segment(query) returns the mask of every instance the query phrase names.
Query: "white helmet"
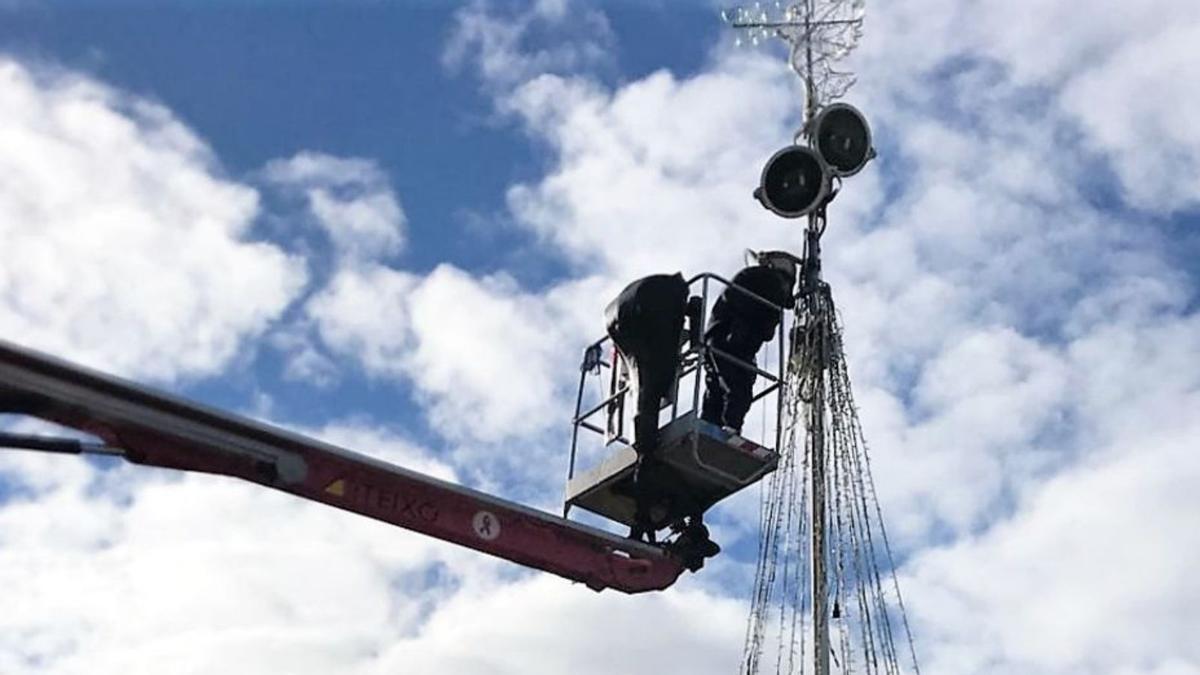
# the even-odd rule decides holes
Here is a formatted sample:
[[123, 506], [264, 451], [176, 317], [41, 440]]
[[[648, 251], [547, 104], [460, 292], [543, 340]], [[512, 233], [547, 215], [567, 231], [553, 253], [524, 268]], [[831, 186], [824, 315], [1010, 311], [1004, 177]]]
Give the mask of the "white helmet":
[[753, 254], [754, 260], [760, 265], [779, 271], [790, 279], [795, 280], [801, 260], [792, 254], [785, 251], [771, 251], [757, 252], [747, 251], [748, 254]]

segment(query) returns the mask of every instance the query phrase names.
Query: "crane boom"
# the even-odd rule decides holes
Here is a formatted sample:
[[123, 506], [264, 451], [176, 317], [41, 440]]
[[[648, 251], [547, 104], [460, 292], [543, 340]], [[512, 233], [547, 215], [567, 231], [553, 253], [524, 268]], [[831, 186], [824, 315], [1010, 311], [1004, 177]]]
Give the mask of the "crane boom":
[[[579, 582], [597, 591], [609, 588], [631, 594], [664, 589], [673, 584], [684, 568], [679, 558], [662, 548], [625, 538], [510, 501], [397, 466], [244, 417], [210, 408], [0, 340], [0, 412], [28, 415], [85, 432], [104, 440], [103, 451], [138, 464], [231, 476], [386, 522]], [[87, 452], [90, 446], [80, 443], [75, 451]], [[62, 451], [62, 446], [37, 448]]]

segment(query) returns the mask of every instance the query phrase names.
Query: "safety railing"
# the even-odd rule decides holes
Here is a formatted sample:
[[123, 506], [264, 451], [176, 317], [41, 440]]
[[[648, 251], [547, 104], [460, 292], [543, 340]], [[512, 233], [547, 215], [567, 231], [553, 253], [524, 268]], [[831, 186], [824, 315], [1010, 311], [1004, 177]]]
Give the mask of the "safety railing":
[[[786, 312], [784, 308], [716, 274], [701, 273], [688, 280], [689, 298], [694, 297], [693, 290], [698, 284], [701, 301], [698, 316], [689, 313], [685, 330], [687, 339], [680, 335], [680, 360], [669, 402], [670, 416], [666, 424], [692, 411], [699, 416], [704, 389], [702, 382], [709, 364], [720, 361], [754, 373], [767, 382], [759, 392], [752, 392], [751, 409], [763, 399], [775, 393], [774, 435], [769, 444], [767, 438], [751, 439], [771, 449], [779, 449], [782, 432], [780, 422], [783, 410], [783, 396], [779, 395], [785, 370]], [[616, 443], [632, 446], [632, 441], [624, 435], [624, 429], [631, 426], [626, 419], [631, 413], [624, 404], [631, 388], [627, 380], [620, 377], [621, 360], [616, 357], [609, 335], [587, 346], [584, 352], [573, 422], [571, 449], [568, 470], [568, 480], [574, 477], [578, 455], [581, 429], [604, 437], [606, 446]], [[773, 349], [777, 357], [776, 371], [771, 372], [707, 344], [703, 336], [709, 317], [713, 285], [735, 290], [778, 313], [779, 319], [775, 337], [764, 345], [760, 353]], [[599, 379], [601, 388], [598, 402], [584, 404], [589, 378]], [[691, 377], [690, 405], [680, 408], [680, 385]], [[610, 416], [605, 426], [595, 424], [594, 418], [603, 412]], [[615, 434], [613, 427], [613, 414], [617, 415]], [[609, 378], [601, 377], [605, 370], [609, 371]], [[659, 427], [664, 426], [660, 412]]]

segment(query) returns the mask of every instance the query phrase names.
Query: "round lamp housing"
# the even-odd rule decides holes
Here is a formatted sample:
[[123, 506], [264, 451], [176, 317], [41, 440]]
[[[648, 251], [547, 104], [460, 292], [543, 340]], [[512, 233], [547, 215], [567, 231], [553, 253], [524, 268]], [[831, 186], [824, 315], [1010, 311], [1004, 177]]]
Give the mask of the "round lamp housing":
[[872, 144], [870, 128], [864, 116], [854, 107], [848, 104], [838, 102], [825, 107], [817, 115], [812, 124], [811, 142], [821, 157], [828, 166], [833, 175], [841, 177], [853, 175], [859, 172], [875, 154]]
[[762, 172], [759, 188], [753, 194], [766, 208], [783, 217], [796, 218], [809, 214], [823, 204], [829, 190], [829, 171], [825, 163], [813, 149], [799, 145], [791, 145], [778, 151], [768, 160]]

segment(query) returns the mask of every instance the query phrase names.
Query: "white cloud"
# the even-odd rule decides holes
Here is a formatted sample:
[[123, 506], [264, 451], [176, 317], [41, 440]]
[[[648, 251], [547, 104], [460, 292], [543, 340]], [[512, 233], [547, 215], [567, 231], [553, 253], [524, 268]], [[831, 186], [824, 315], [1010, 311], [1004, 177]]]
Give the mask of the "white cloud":
[[442, 603], [414, 636], [400, 641], [381, 656], [378, 672], [429, 672], [470, 674], [579, 673], [615, 673], [714, 672], [731, 670], [740, 655], [737, 637], [745, 627], [742, 603], [694, 591], [629, 597], [610, 593], [586, 594], [581, 587], [567, 587], [552, 578], [541, 576], [475, 592], [467, 590]]
[[367, 371], [384, 374], [393, 372], [411, 344], [408, 299], [419, 282], [418, 277], [377, 265], [357, 269], [341, 269], [330, 281], [327, 286], [310, 300], [306, 308], [325, 343], [338, 352], [355, 355]]
[[330, 386], [339, 380], [339, 369], [333, 359], [323, 353], [310, 337], [311, 326], [302, 321], [295, 321], [278, 327], [267, 337], [269, 344], [283, 354], [285, 359], [283, 376], [285, 380], [293, 382], [303, 382], [322, 388]]
[[[743, 179], [774, 145], [770, 124], [759, 124], [762, 114], [746, 105], [747, 99], [765, 106], [777, 132], [789, 103], [775, 64], [751, 60], [681, 83], [664, 71], [612, 93], [585, 79], [542, 75], [517, 83], [512, 91], [500, 94], [500, 105], [534, 133], [552, 142], [561, 164], [555, 174], [535, 185], [516, 185], [508, 195], [513, 213], [559, 256], [570, 258], [579, 274], [538, 292], [526, 291], [505, 275], [472, 276], [444, 264], [424, 277], [374, 264], [344, 266], [306, 307], [324, 343], [339, 354], [357, 357], [371, 374], [409, 379], [430, 411], [433, 429], [454, 440], [531, 439], [567, 421], [582, 347], [603, 334], [603, 308], [625, 284], [637, 276], [667, 270], [691, 274], [711, 268], [728, 274], [741, 254], [726, 247], [732, 232], [746, 237], [746, 245], [768, 248], [789, 240], [793, 226], [748, 208], [749, 187]], [[475, 30], [492, 19], [464, 11], [458, 22]], [[749, 128], [754, 139], [745, 146], [728, 141]], [[495, 31], [525, 30], [500, 21]], [[747, 65], [750, 77], [738, 77], [730, 71]], [[703, 106], [708, 112], [702, 116], [691, 114]]]
[[[7, 673], [160, 672], [164, 663], [178, 664], [178, 672], [325, 672], [330, 668], [356, 673], [401, 636], [415, 631], [437, 590], [428, 586], [430, 575], [445, 569], [446, 592], [459, 582], [459, 575], [486, 571], [474, 553], [377, 522], [232, 479], [197, 475], [184, 476], [121, 464], [102, 470], [76, 457], [18, 455], [0, 457], [6, 481], [36, 488], [32, 495], [8, 494], [0, 509], [0, 577], [8, 591], [0, 618], [0, 671]], [[454, 472], [405, 439], [375, 427], [340, 422], [308, 433], [451, 480]]]
[[418, 339], [409, 367], [413, 378], [421, 389], [436, 397], [432, 419], [439, 428], [471, 427], [476, 425], [499, 436], [541, 428], [559, 421], [531, 416], [529, 412], [545, 407], [546, 401], [557, 398], [555, 367], [565, 365], [553, 358], [564, 336], [538, 298], [526, 297], [511, 280], [500, 276], [477, 280], [451, 267], [441, 266], [429, 275], [411, 298], [412, 328]]
[[404, 242], [405, 216], [398, 199], [388, 184], [386, 173], [372, 161], [359, 158], [341, 158], [314, 152], [302, 152], [291, 158], [273, 160], [263, 169], [263, 176], [269, 182], [286, 189], [299, 190], [305, 195], [310, 213], [331, 239], [340, 255], [361, 259], [374, 259], [399, 252]]
[[[303, 673], [458, 672], [465, 673], [658, 672], [680, 667], [700, 672], [736, 659], [743, 619], [741, 603], [692, 590], [632, 597], [608, 592], [600, 594], [552, 576], [517, 573], [512, 566], [448, 544], [232, 479], [170, 473], [124, 465], [101, 472], [78, 458], [24, 456], [20, 466], [5, 464], [9, 479], [70, 476], [42, 487], [36, 500], [15, 499], [0, 506], [0, 579], [8, 590], [0, 624], [0, 670], [6, 673], [160, 672], [165, 662], [184, 673]], [[453, 478], [451, 470], [405, 440], [377, 427], [340, 422], [307, 433], [438, 476]], [[654, 640], [644, 640], [646, 626], [654, 626]]]
[[[832, 211], [825, 263], [845, 315], [850, 357], [886, 514], [902, 536], [905, 591], [927, 673], [1186, 673], [1200, 667], [1188, 629], [1197, 623], [1199, 545], [1188, 522], [1196, 511], [1193, 413], [1200, 393], [1200, 330], [1190, 309], [1196, 285], [1160, 255], [1160, 239], [1137, 209], [1179, 210], [1193, 203], [1195, 141], [1137, 95], [1179, 69], [1191, 9], [1163, 2], [1134, 17], [1128, 4], [1107, 3], [1077, 22], [1079, 7], [1062, 3], [958, 5], [931, 2], [873, 6], [855, 96], [890, 152], [847, 184]], [[146, 670], [171, 659], [204, 670], [431, 670], [471, 672], [664, 671], [673, 657], [689, 672], [725, 672], [735, 665], [745, 606], [684, 588], [645, 598], [593, 594], [548, 577], [519, 575], [485, 558], [326, 511], [251, 488], [200, 478], [137, 489], [130, 508], [105, 503], [81, 488], [91, 472], [39, 493], [52, 510], [39, 517], [19, 503], [0, 507], [4, 534], [24, 546], [1, 548], [19, 605], [0, 671], [32, 670], [23, 654], [96, 654], [90, 664]], [[523, 288], [504, 274], [478, 276], [444, 264], [425, 276], [360, 259], [341, 267], [304, 310], [325, 346], [340, 355], [355, 355], [370, 374], [411, 379], [438, 429], [457, 441], [519, 450], [527, 468], [493, 457], [497, 482], [547, 485], [543, 423], [562, 424], [580, 346], [601, 330], [600, 311], [621, 285], [640, 274], [673, 269], [733, 271], [742, 247], [796, 246], [799, 231], [759, 210], [748, 195], [763, 160], [790, 136], [797, 101], [790, 74], [770, 59], [718, 52], [712, 66], [685, 80], [661, 72], [611, 89], [576, 71], [589, 58], [517, 49], [558, 24], [548, 18], [500, 20], [474, 6], [459, 15], [450, 61], [480, 48], [480, 70], [498, 107], [553, 153], [549, 173], [509, 191], [510, 210], [549, 252], [570, 261], [572, 277], [539, 291]], [[1094, 153], [1112, 162], [1134, 220], [1117, 221], [1088, 198]], [[124, 562], [136, 556], [177, 566], [198, 580], [194, 596], [173, 597], [180, 578]], [[755, 524], [717, 516], [719, 538], [745, 536]], [[112, 605], [140, 607], [132, 627], [112, 626]], [[1169, 172], [1151, 161], [1122, 163], [1142, 148], [1183, 168]], [[166, 617], [162, 638], [147, 646], [148, 617]], [[425, 592], [423, 578], [438, 568], [453, 581]], [[161, 537], [170, 547], [145, 551], [124, 542]], [[53, 661], [61, 673], [84, 667], [81, 655]], [[342, 434], [353, 445], [383, 433], [353, 429]], [[423, 461], [400, 443], [394, 457], [409, 465]], [[20, 572], [39, 563], [37, 584], [23, 584]], [[1128, 65], [1133, 57], [1161, 66], [1149, 72]], [[556, 17], [547, 3], [521, 15]], [[1186, 102], [1193, 93], [1176, 86], [1171, 101]]]
[[1100, 59], [1100, 66], [1073, 79], [1063, 92], [1062, 106], [1071, 114], [1077, 117], [1093, 146], [1108, 154], [1128, 200], [1138, 208], [1167, 213], [1200, 206], [1200, 131], [1180, 118], [1180, 111], [1197, 109], [1200, 104], [1200, 87], [1194, 86], [1197, 79], [1195, 61], [1189, 56], [1200, 35], [1200, 17], [1189, 23], [1164, 22], [1161, 32], [1137, 42], [1122, 45]]
[[453, 27], [443, 54], [443, 63], [453, 71], [469, 65], [478, 71], [484, 82], [490, 85], [505, 86], [547, 72], [573, 72], [608, 62], [613, 36], [607, 18], [602, 12], [568, 0], [536, 0], [521, 8], [513, 8], [503, 19], [496, 15], [497, 8], [484, 0], [476, 0], [455, 13]]
[[210, 374], [228, 364], [243, 339], [260, 334], [298, 292], [305, 278], [303, 264], [272, 245], [245, 239], [259, 208], [256, 192], [223, 178], [207, 146], [162, 107], [67, 73], [31, 69], [10, 59], [0, 59], [0, 231], [4, 263], [0, 268], [0, 334], [9, 339], [111, 371], [159, 379]]
[[[1154, 672], [1172, 665], [1181, 672], [1196, 672], [1200, 658], [1192, 630], [1199, 620], [1200, 587], [1193, 572], [1200, 541], [1192, 522], [1200, 501], [1191, 487], [1200, 475], [1200, 465], [1190, 441], [1200, 430], [1193, 422], [1180, 419], [1169, 429], [1145, 429], [1130, 448], [1107, 448], [1110, 459], [1090, 462], [1045, 483], [1020, 514], [983, 535], [922, 556], [912, 564], [906, 583], [910, 607], [914, 606], [934, 672], [1010, 673]], [[1188, 403], [1193, 409], [1197, 401], [1194, 394]]]
[[370, 375], [409, 378], [429, 407], [433, 429], [448, 437], [491, 440], [532, 435], [563, 422], [568, 412], [546, 402], [561, 399], [564, 376], [575, 371], [574, 357], [582, 336], [576, 315], [585, 304], [575, 301], [579, 295], [594, 299], [589, 283], [565, 286], [544, 297], [526, 294], [506, 275], [477, 279], [450, 265], [441, 265], [424, 278], [380, 266], [340, 270], [326, 289], [313, 298], [306, 308], [323, 341], [336, 353], [357, 358]]
[[378, 459], [414, 470], [424, 474], [447, 481], [456, 481], [456, 475], [453, 467], [431, 457], [429, 451], [388, 429], [359, 422], [338, 421], [306, 433], [338, 446], [356, 449]]
[[[1039, 108], [1041, 98], [1073, 128], [1054, 137], [1050, 149], [1068, 157], [1097, 152], [1118, 177], [1122, 197], [1138, 208], [1167, 213], [1196, 208], [1200, 173], [1200, 139], [1190, 125], [1180, 122], [1179, 112], [1196, 106], [1195, 73], [1188, 56], [1200, 19], [1200, 8], [1194, 3], [1160, 0], [1131, 4], [1115, 0], [1090, 3], [1083, 14], [1078, 4], [1061, 0], [1020, 3], [985, 2], [968, 5], [939, 0], [917, 2], [872, 6], [868, 13], [868, 35], [855, 62], [861, 65], [863, 89], [886, 94], [877, 109], [906, 107], [926, 97], [945, 94], [938, 86], [947, 75], [985, 63], [997, 68], [1001, 79], [987, 97], [1014, 87], [1024, 88], [1021, 107], [1000, 101], [986, 113], [1001, 117]], [[1047, 114], [1033, 123], [1046, 125], [1057, 121]]]
[[785, 122], [792, 101], [776, 63], [750, 61], [737, 75], [718, 69], [681, 82], [666, 72], [658, 72], [611, 93], [590, 82], [544, 75], [520, 85], [499, 103], [555, 147], [558, 162], [553, 172], [535, 184], [514, 185], [507, 198], [517, 219], [585, 270], [599, 269], [617, 279], [630, 280], [649, 273], [682, 269], [689, 275], [704, 270], [727, 271], [740, 260], [740, 246], [768, 247], [796, 240], [796, 225], [751, 208], [750, 192], [763, 160], [789, 137]]
[[[945, 2], [873, 9], [856, 95], [891, 153], [848, 182], [832, 212], [825, 264], [846, 315], [850, 352], [887, 514], [898, 523], [906, 551], [932, 550], [912, 563], [922, 579], [910, 592], [954, 607], [922, 605], [922, 628], [933, 672], [1077, 672], [1188, 669], [1198, 662], [1176, 629], [1147, 644], [1143, 634], [1159, 624], [1194, 625], [1194, 584], [1177, 573], [1200, 562], [1200, 544], [1141, 524], [1159, 517], [1174, 530], [1196, 508], [1186, 483], [1169, 477], [1194, 473], [1196, 464], [1174, 448], [1187, 447], [1195, 431], [1177, 423], [1200, 387], [1190, 304], [1195, 284], [1162, 257], [1154, 216], [1194, 206], [1199, 145], [1177, 115], [1190, 101], [1185, 43], [1197, 23], [1189, 10], [1160, 3], [1123, 25], [1124, 6], [1078, 28], [1045, 17], [1074, 17], [1079, 7], [1058, 2], [1016, 9], [1010, 3], [959, 9]], [[720, 54], [714, 67], [680, 83], [662, 72], [610, 90], [585, 77], [545, 74], [514, 83], [495, 80], [497, 107], [555, 150], [555, 164], [545, 178], [512, 188], [508, 199], [516, 219], [574, 262], [579, 271], [619, 279], [676, 268], [727, 270], [741, 246], [786, 245], [797, 236], [756, 210], [747, 195], [763, 159], [787, 136], [790, 90], [779, 65]], [[1145, 507], [1114, 527], [1136, 544], [1123, 563], [1090, 553], [1125, 503]], [[1098, 183], [1096, 156], [1114, 169], [1128, 215], [1117, 221], [1088, 195]], [[1109, 605], [1131, 608], [1135, 597], [1146, 602], [1133, 612], [1139, 631], [1109, 617]], [[1140, 567], [1157, 570], [1172, 557], [1168, 577], [1147, 581], [1125, 570]], [[1043, 615], [1032, 629], [1023, 629], [1026, 589]], [[1068, 524], [1054, 495], [1063, 491], [1074, 499]], [[1110, 593], [1091, 593], [1087, 586], [1111, 584], [1116, 577], [1126, 586]], [[1160, 107], [1146, 91], [1161, 91], [1169, 104]], [[1161, 468], [1147, 477], [1142, 462]], [[1072, 536], [1063, 548], [1048, 544]]]

